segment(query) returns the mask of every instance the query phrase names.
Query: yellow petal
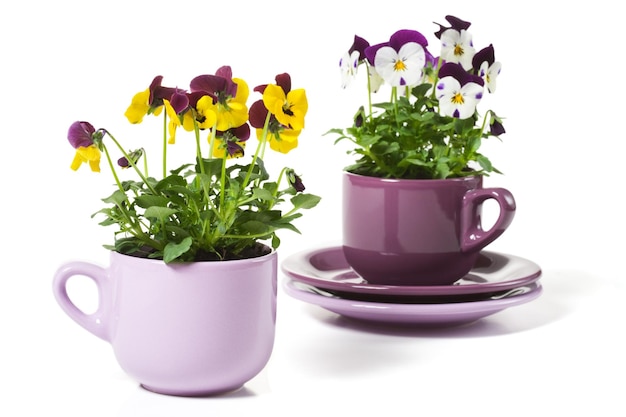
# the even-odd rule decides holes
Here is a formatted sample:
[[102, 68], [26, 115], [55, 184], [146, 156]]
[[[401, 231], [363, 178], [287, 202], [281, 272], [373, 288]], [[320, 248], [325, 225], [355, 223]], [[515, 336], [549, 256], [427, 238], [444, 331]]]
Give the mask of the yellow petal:
[[306, 95], [305, 89], [297, 89], [289, 92], [287, 96], [287, 101], [289, 104], [289, 110], [294, 114], [290, 119], [290, 126], [295, 130], [300, 130], [304, 128], [304, 122], [305, 116], [308, 110], [308, 101]]
[[79, 152], [77, 151], [71, 164], [71, 169], [75, 171], [81, 166], [84, 161], [85, 160], [81, 157]]
[[128, 108], [124, 114], [126, 116], [130, 123], [135, 124], [141, 123], [144, 117], [147, 113], [149, 109], [149, 104], [148, 104], [150, 93], [149, 89], [145, 89], [147, 90], [135, 94]]
[[233, 78], [232, 80], [237, 86], [237, 91], [236, 96], [231, 99], [232, 102], [245, 103], [247, 102], [249, 95], [249, 88], [247, 84], [243, 79], [237, 78]]
[[92, 171], [96, 172], [100, 172], [100, 167], [99, 167], [101, 156], [100, 150], [94, 145], [91, 145], [87, 147], [80, 147], [76, 149], [76, 153], [73, 161], [70, 167], [74, 170], [77, 170], [83, 162], [88, 162]]
[[[290, 129], [286, 129], [281, 131], [277, 137], [275, 134], [268, 134], [268, 138], [271, 149], [281, 153], [287, 153], [298, 146], [298, 137], [301, 132], [302, 131]], [[262, 129], [257, 129], [257, 137], [262, 136]]]
[[288, 122], [283, 122], [279, 117], [285, 116], [284, 115], [283, 107], [286, 103], [286, 97], [282, 88], [278, 86], [273, 84], [269, 84], [264, 91], [263, 96], [263, 102], [268, 111], [273, 114], [278, 120], [278, 121], [283, 124], [287, 126]]
[[217, 106], [213, 103], [213, 99], [209, 96], [202, 96], [198, 101], [196, 105], [196, 109], [199, 117], [205, 119], [198, 123], [201, 129], [210, 129], [216, 124], [217, 120]]

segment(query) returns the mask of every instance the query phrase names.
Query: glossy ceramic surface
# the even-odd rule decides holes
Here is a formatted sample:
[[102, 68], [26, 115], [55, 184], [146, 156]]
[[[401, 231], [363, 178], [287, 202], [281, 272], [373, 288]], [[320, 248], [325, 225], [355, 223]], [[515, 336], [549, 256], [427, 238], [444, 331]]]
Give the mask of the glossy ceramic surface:
[[542, 295], [542, 288], [539, 282], [535, 282], [529, 285], [530, 290], [520, 295], [513, 295], [499, 299], [492, 299], [480, 301], [453, 303], [429, 304], [406, 304], [384, 303], [351, 300], [320, 292], [309, 286], [290, 279], [284, 279], [283, 284], [284, 291], [293, 298], [321, 307], [327, 310], [346, 317], [365, 321], [409, 325], [438, 326], [454, 326], [468, 324], [499, 312], [505, 309], [527, 303]]
[[[343, 247], [347, 263], [370, 283], [389, 285], [449, 285], [461, 278], [473, 267], [480, 251], [497, 238], [507, 229], [514, 217], [516, 207], [513, 195], [505, 188], [483, 188], [481, 176], [436, 180], [408, 180], [376, 178], [343, 172]], [[494, 224], [489, 230], [483, 230], [481, 221], [482, 205], [487, 200], [495, 200], [501, 209]]]
[[[163, 261], [138, 258], [111, 252], [110, 267], [104, 268], [85, 262], [71, 262], [62, 266], [55, 275], [53, 283], [54, 295], [61, 308], [82, 327], [111, 344], [118, 362], [124, 371], [146, 388], [159, 393], [186, 396], [209, 395], [237, 389], [263, 369], [271, 355], [275, 336], [277, 277], [277, 256], [275, 252], [262, 257], [244, 260], [166, 265]], [[67, 295], [67, 281], [74, 276], [84, 276], [96, 282], [99, 294], [99, 306], [95, 314], [87, 315], [74, 305]]]
[[383, 294], [409, 296], [433, 296], [437, 295], [454, 296], [502, 291], [526, 285], [536, 281], [540, 278], [542, 272], [540, 267], [535, 263], [529, 260], [518, 256], [488, 251], [481, 251], [469, 273], [451, 285], [439, 286], [400, 286], [372, 284], [356, 273], [348, 264], [341, 246], [326, 246], [305, 250], [288, 256], [281, 263], [282, 272], [294, 280], [309, 284], [324, 289], [349, 293], [370, 294]]

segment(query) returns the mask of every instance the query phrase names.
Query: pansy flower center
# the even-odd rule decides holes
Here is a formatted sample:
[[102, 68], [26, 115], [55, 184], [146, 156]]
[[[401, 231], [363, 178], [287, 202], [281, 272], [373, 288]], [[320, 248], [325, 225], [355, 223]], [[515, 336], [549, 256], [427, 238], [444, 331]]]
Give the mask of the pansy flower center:
[[452, 103], [460, 105], [464, 104], [465, 101], [462, 94], [461, 93], [457, 93], [452, 96], [451, 101]]
[[294, 114], [292, 110], [291, 109], [291, 105], [287, 102], [282, 106], [283, 113], [289, 116], [293, 116]]
[[404, 71], [408, 68], [403, 60], [396, 60], [394, 64], [394, 70], [397, 72], [402, 71]]
[[457, 56], [461, 56], [464, 54], [464, 50], [462, 45], [460, 44], [455, 44], [454, 51], [454, 55]]

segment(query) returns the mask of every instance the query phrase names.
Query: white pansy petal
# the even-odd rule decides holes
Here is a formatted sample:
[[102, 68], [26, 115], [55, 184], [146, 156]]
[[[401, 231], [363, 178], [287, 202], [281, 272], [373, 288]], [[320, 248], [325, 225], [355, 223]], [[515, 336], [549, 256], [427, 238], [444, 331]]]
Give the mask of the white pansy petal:
[[458, 62], [456, 55], [454, 53], [455, 46], [460, 42], [460, 33], [453, 29], [448, 29], [442, 33], [440, 39], [442, 45], [440, 54], [442, 59], [447, 62]]
[[472, 116], [474, 113], [478, 104], [482, 97], [484, 89], [481, 85], [471, 82], [466, 84], [461, 88], [460, 92], [464, 100], [463, 104], [457, 105], [458, 114], [458, 118], [462, 119], [466, 119]]
[[384, 79], [384, 81], [392, 85], [397, 85], [399, 78], [395, 70], [395, 63], [399, 58], [397, 53], [392, 47], [381, 47], [376, 53], [374, 65], [377, 73]]
[[490, 66], [487, 71], [487, 75], [485, 79], [486, 84], [487, 88], [490, 93], [494, 93], [496, 90], [496, 83], [497, 77], [501, 70], [501, 66], [500, 62], [496, 62]]
[[447, 98], [449, 99], [444, 99], [440, 100], [439, 105], [439, 111], [441, 115], [453, 117], [456, 110], [456, 105], [452, 103], [451, 97]]
[[461, 87], [460, 83], [454, 77], [448, 76], [440, 79], [437, 84], [437, 88], [436, 95], [437, 99], [441, 101], [441, 97], [442, 98], [446, 96], [450, 97], [457, 92], [460, 91]]
[[486, 79], [489, 68], [489, 65], [487, 61], [485, 61], [481, 63], [479, 68], [478, 75], [479, 76], [486, 82], [488, 81]]
[[346, 88], [357, 75], [359, 52], [355, 51], [350, 54], [347, 52], [343, 55], [340, 61], [341, 80], [342, 88]]
[[371, 92], [376, 93], [380, 88], [384, 82], [383, 78], [377, 73], [375, 68], [371, 66], [368, 66], [368, 71], [370, 86]]
[[419, 44], [414, 42], [410, 42], [402, 46], [398, 54], [400, 58], [404, 63], [407, 69], [401, 73], [404, 80], [404, 85], [415, 85], [421, 80], [426, 60], [424, 48]]

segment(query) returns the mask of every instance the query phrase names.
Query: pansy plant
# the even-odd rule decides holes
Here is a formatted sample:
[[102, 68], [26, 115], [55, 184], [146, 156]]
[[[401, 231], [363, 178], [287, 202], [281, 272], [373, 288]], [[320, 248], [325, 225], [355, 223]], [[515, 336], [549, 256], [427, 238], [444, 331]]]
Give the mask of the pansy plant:
[[[345, 129], [331, 129], [328, 133], [339, 135], [337, 142], [349, 139], [356, 147], [349, 152], [357, 156], [356, 162], [345, 168], [350, 172], [379, 177], [412, 179], [439, 179], [472, 175], [487, 175], [492, 172], [499, 172], [487, 157], [479, 152], [482, 140], [489, 137], [498, 137], [505, 133], [501, 118], [491, 109], [482, 114], [477, 110], [483, 94], [494, 93], [501, 64], [495, 60], [495, 52], [492, 44], [478, 51], [474, 47], [472, 35], [468, 30], [471, 24], [453, 16], [446, 16], [447, 25], [437, 24], [439, 28], [434, 34], [441, 44], [438, 58], [430, 52], [427, 38], [417, 31], [406, 29], [395, 32], [388, 41], [372, 44], [355, 34], [353, 44], [340, 60], [341, 86], [346, 89], [357, 77], [359, 67], [366, 66], [368, 103], [356, 112], [352, 126]], [[385, 85], [390, 88], [390, 99], [386, 102], [373, 103], [372, 97]]]
[[[277, 181], [270, 180], [270, 172], [263, 162], [266, 147], [286, 154], [296, 147], [308, 108], [305, 89], [291, 89], [291, 77], [286, 73], [276, 75], [275, 84], [264, 84], [253, 89], [262, 96], [248, 107], [249, 91], [246, 81], [233, 77], [230, 66], [223, 66], [213, 74], [200, 75], [191, 81], [189, 90], [162, 86], [163, 76], [156, 76], [147, 89], [134, 95], [124, 115], [131, 124], [140, 124], [150, 115], [163, 117], [162, 168], [160, 179], [148, 175], [147, 144], [128, 151], [106, 128], [95, 129], [90, 122], [78, 121], [69, 126], [68, 139], [76, 153], [70, 167], [75, 170], [85, 163], [95, 172], [99, 172], [102, 154], [107, 161], [116, 184], [115, 192], [102, 200], [108, 205], [94, 214], [104, 216], [103, 226], [117, 226], [113, 244], [104, 247], [129, 255], [161, 259], [167, 262], [237, 259], [262, 255], [270, 245], [276, 249], [281, 242], [275, 232], [281, 228], [299, 232], [292, 222], [302, 215], [301, 210], [315, 207], [321, 198], [306, 192], [302, 180], [292, 167], [280, 169]], [[173, 144], [182, 142], [176, 138], [178, 130], [187, 131], [194, 140], [177, 146], [192, 145], [193, 157], [190, 162], [172, 170], [167, 168], [167, 148]], [[256, 149], [248, 150], [252, 127], [256, 133]], [[123, 180], [122, 173], [125, 169], [136, 173], [137, 179]], [[121, 154], [114, 164], [113, 152]], [[287, 203], [287, 210], [279, 209]]]

